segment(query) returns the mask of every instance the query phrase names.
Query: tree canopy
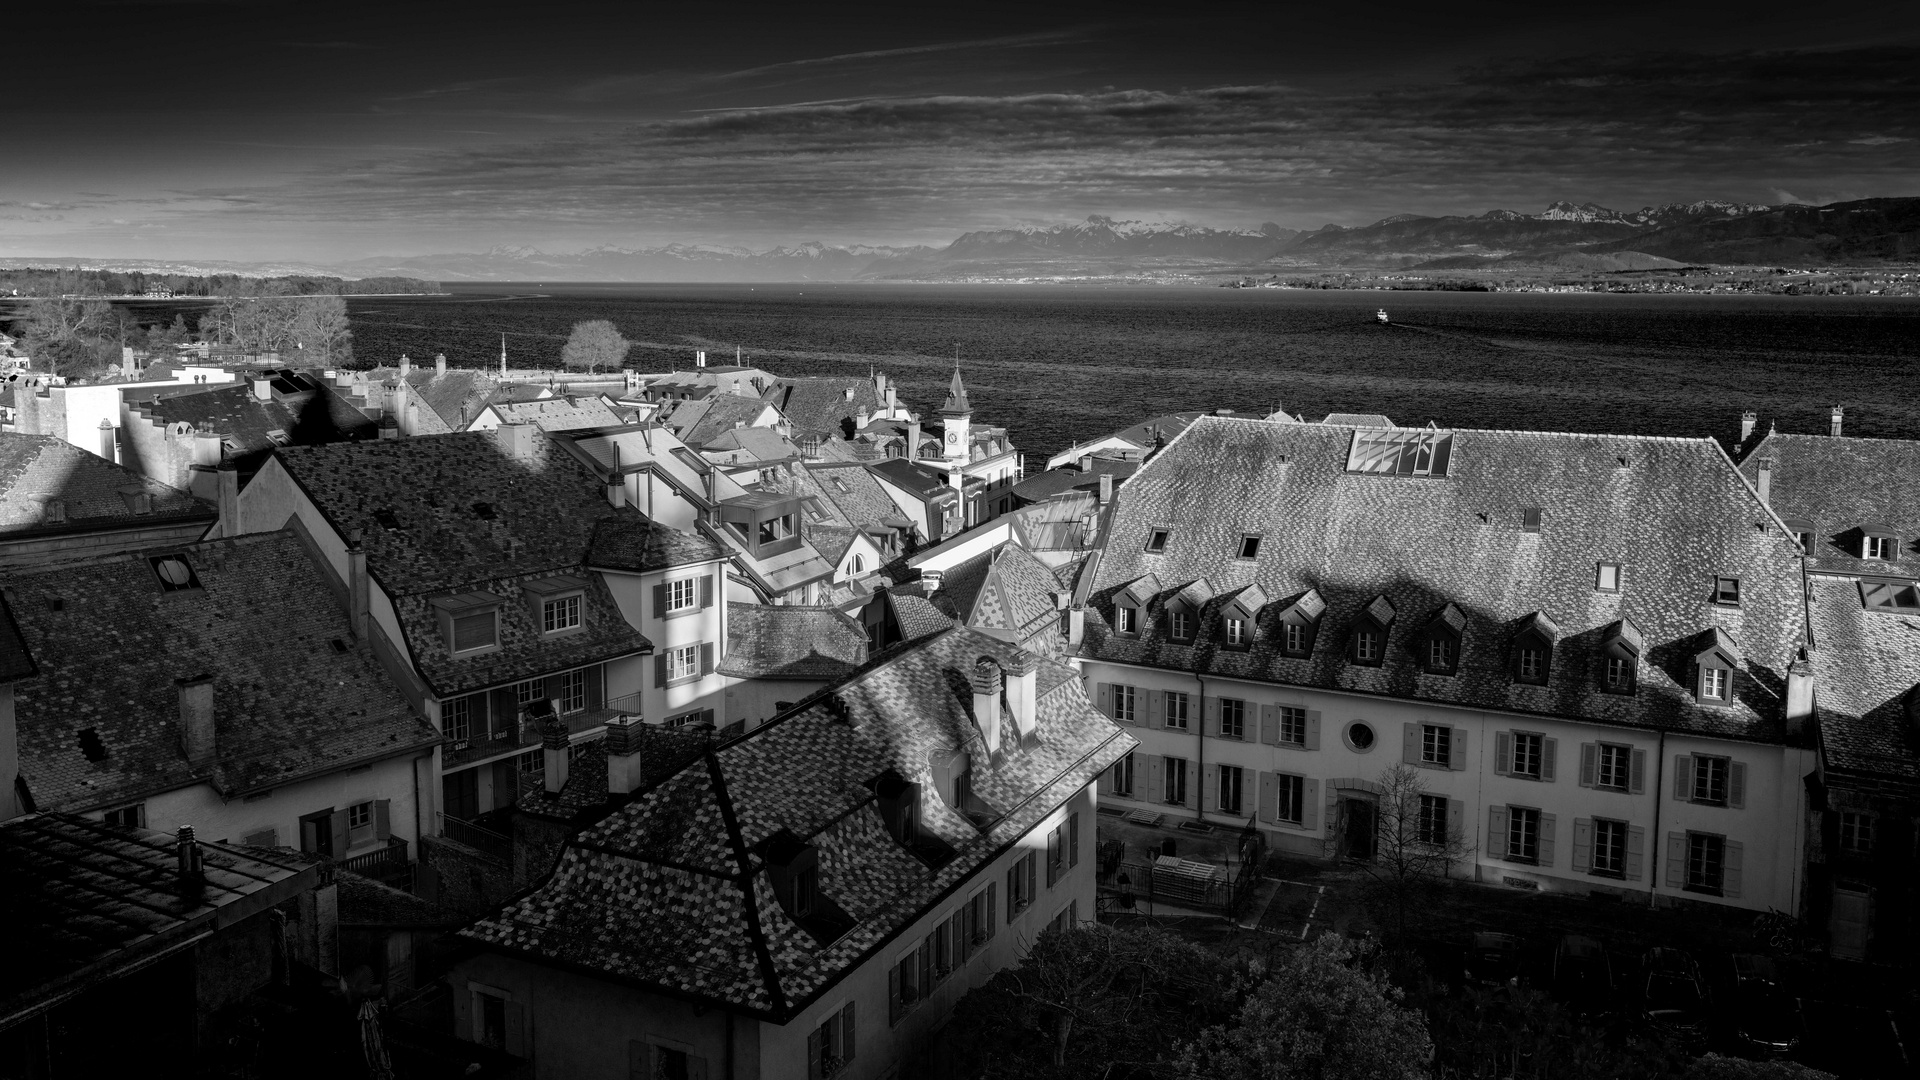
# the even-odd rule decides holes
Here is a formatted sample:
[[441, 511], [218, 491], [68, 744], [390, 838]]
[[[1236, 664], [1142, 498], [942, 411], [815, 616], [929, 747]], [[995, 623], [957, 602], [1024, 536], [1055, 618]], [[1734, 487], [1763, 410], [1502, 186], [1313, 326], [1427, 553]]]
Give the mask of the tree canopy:
[[632, 346], [619, 332], [610, 320], [601, 319], [576, 322], [562, 350], [562, 361], [568, 369], [583, 369], [591, 372], [601, 365], [618, 367]]

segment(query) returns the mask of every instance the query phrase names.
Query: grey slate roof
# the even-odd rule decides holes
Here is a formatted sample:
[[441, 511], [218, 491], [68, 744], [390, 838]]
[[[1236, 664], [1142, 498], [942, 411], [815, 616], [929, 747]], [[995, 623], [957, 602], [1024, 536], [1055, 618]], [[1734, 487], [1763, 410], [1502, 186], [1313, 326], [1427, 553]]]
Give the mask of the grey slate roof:
[[[218, 434], [229, 444], [228, 455], [246, 472], [251, 472], [275, 445], [302, 445], [378, 437], [378, 424], [310, 374], [287, 371], [272, 374], [272, 400], [260, 401], [247, 379], [234, 384], [204, 387], [192, 392], [161, 395], [152, 400], [132, 403], [136, 412], [162, 427], [177, 423], [190, 424], [197, 432]], [[272, 432], [278, 432], [284, 442], [274, 440]]]
[[[211, 524], [217, 512], [185, 492], [150, 479], [53, 436], [0, 432], [0, 540], [201, 520]], [[45, 521], [45, 500], [58, 499], [64, 503], [65, 523]], [[151, 495], [150, 513], [134, 514], [132, 492]]]
[[[934, 797], [922, 797], [923, 819], [957, 854], [933, 869], [885, 833], [869, 783], [889, 770], [926, 783], [929, 755], [979, 746], [966, 675], [979, 655], [1011, 664], [1017, 650], [987, 636], [957, 628], [913, 646], [891, 651], [832, 690], [702, 758], [588, 829], [568, 845], [548, 881], [460, 934], [472, 942], [782, 1021], [792, 1018], [1123, 755], [1135, 742], [1093, 708], [1071, 668], [1048, 661], [1039, 662], [1038, 745], [1010, 750], [998, 764], [976, 756], [974, 791], [1000, 815], [979, 829]], [[819, 849], [819, 891], [853, 919], [853, 926], [830, 941], [818, 941], [783, 912], [773, 892], [762, 846], [782, 829]], [[845, 703], [845, 717], [835, 717], [830, 700]]]
[[1077, 465], [1049, 470], [1027, 478], [1013, 488], [1012, 493], [1015, 497], [1026, 502], [1039, 502], [1075, 492], [1098, 492], [1100, 475], [1112, 475], [1116, 488], [1136, 471], [1141, 463], [1136, 460], [1122, 460], [1094, 455], [1091, 471], [1082, 472]]
[[1324, 425], [1375, 428], [1392, 428], [1396, 426], [1390, 419], [1380, 414], [1350, 413], [1330, 413], [1319, 422]]
[[794, 493], [817, 494], [833, 506], [841, 523], [862, 527], [874, 526], [897, 527], [908, 523], [901, 510], [864, 464], [853, 463], [839, 464], [818, 463], [799, 467], [799, 474], [812, 480], [813, 489]]
[[1920, 788], [1920, 748], [1903, 709], [1903, 698], [1920, 683], [1920, 615], [1906, 612], [1867, 611], [1862, 605], [1859, 582], [1845, 577], [1817, 573], [1809, 576], [1820, 750], [1825, 768], [1857, 776], [1889, 779]]
[[[281, 531], [194, 544], [180, 549], [201, 587], [166, 592], [146, 554], [125, 554], [12, 575], [5, 583], [13, 613], [42, 673], [14, 686], [21, 769], [40, 808], [58, 811], [102, 808], [206, 780], [228, 797], [399, 753], [426, 750], [440, 741], [437, 733], [411, 710], [364, 642], [353, 642], [349, 619], [306, 550], [290, 532]], [[212, 674], [216, 756], [210, 769], [195, 771], [182, 754], [176, 679]]]
[[599, 397], [555, 397], [528, 401], [493, 401], [490, 406], [503, 424], [532, 423], [544, 431], [587, 428], [620, 424], [622, 419]]
[[621, 518], [601, 520], [594, 526], [585, 560], [588, 566], [639, 573], [728, 558], [728, 552], [708, 537], [695, 533], [686, 533], [644, 519], [637, 523]]
[[665, 426], [690, 447], [703, 448], [707, 442], [739, 425], [750, 424], [768, 409], [768, 403], [756, 397], [748, 397], [730, 393], [716, 393], [703, 398], [678, 401], [653, 418]]
[[728, 606], [728, 651], [716, 670], [733, 678], [799, 679], [828, 681], [849, 675], [867, 660], [867, 637], [861, 625], [832, 607], [774, 606], [731, 602]]
[[763, 394], [763, 400], [775, 405], [798, 432], [820, 436], [851, 436], [858, 413], [864, 411], [870, 414], [879, 411], [880, 403], [871, 378], [817, 376], [782, 379]]
[[1061, 589], [1053, 571], [1028, 551], [1016, 545], [1004, 545], [958, 565], [943, 574], [939, 590], [929, 597], [936, 607], [965, 625], [1021, 644], [1032, 651], [1053, 656], [1061, 650], [1057, 629], [1060, 616], [1052, 595]]
[[[1769, 741], [1783, 739], [1784, 671], [1802, 641], [1805, 626], [1798, 549], [1710, 440], [1456, 430], [1447, 478], [1351, 474], [1344, 470], [1355, 429], [1202, 417], [1146, 465], [1120, 490], [1095, 579], [1083, 655], [1094, 658], [1471, 706]], [[1691, 697], [1691, 643], [1715, 625], [1730, 632], [1744, 660], [1730, 708], [1699, 707]], [[1546, 687], [1516, 684], [1505, 669], [1510, 634], [1537, 611], [1561, 626]], [[1635, 696], [1598, 691], [1603, 629], [1623, 616], [1632, 618], [1647, 639]], [[1467, 617], [1458, 676], [1419, 672], [1412, 651], [1415, 633], [1449, 601]], [[1297, 660], [1276, 652], [1271, 617], [1313, 587], [1327, 602], [1311, 657]], [[1247, 583], [1258, 583], [1271, 601], [1249, 652], [1219, 649], [1217, 609]], [[1217, 596], [1200, 614], [1201, 635], [1193, 645], [1171, 643], [1158, 631], [1163, 598], [1203, 577]], [[1347, 663], [1344, 645], [1361, 612], [1384, 594], [1396, 611], [1382, 668]], [[1110, 631], [1114, 597], [1150, 573], [1158, 579], [1144, 634], [1121, 638]], [[1725, 609], [1711, 602], [1715, 576], [1739, 577], [1743, 606]], [[1619, 594], [1595, 590], [1596, 563], [1620, 562], [1626, 588]], [[1245, 533], [1265, 535], [1256, 561], [1235, 558]], [[1150, 529], [1170, 528], [1164, 554], [1144, 552]], [[1522, 510], [1543, 510], [1540, 532], [1522, 531]]]
[[[1781, 519], [1806, 521], [1815, 535], [1808, 556], [1809, 570], [1920, 578], [1920, 501], [1913, 497], [1913, 480], [1920, 475], [1920, 441], [1871, 439], [1771, 432], [1741, 459], [1740, 472], [1757, 485], [1759, 461], [1772, 460], [1769, 502]], [[1891, 525], [1898, 537], [1898, 562], [1860, 559], [1860, 527], [1875, 524]]]

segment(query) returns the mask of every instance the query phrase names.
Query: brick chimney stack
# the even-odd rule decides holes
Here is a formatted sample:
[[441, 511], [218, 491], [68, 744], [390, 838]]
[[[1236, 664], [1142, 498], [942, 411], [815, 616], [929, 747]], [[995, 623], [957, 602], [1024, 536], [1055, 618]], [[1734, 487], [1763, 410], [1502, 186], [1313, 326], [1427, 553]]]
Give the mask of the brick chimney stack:
[[1836, 404], [1832, 409], [1831, 415], [1830, 436], [1837, 437], [1842, 435], [1843, 410], [1842, 406]]
[[566, 726], [558, 717], [550, 715], [541, 725], [541, 735], [544, 770], [543, 787], [548, 794], [559, 794], [565, 786], [569, 778], [570, 756], [570, 739]]
[[1804, 736], [1813, 722], [1814, 704], [1814, 669], [1807, 649], [1803, 648], [1787, 668], [1785, 715], [1787, 732], [1790, 737]]
[[1765, 504], [1770, 504], [1770, 493], [1773, 462], [1772, 458], [1762, 458], [1757, 463], [1757, 473], [1756, 490], [1761, 501]]
[[175, 679], [179, 704], [179, 733], [181, 750], [190, 767], [197, 773], [210, 769], [216, 755], [216, 736], [214, 714], [214, 681], [211, 675]]
[[607, 721], [605, 745], [608, 776], [608, 793], [615, 797], [629, 795], [639, 788], [643, 782], [642, 742], [644, 722], [639, 715], [623, 715]]
[[435, 376], [444, 375], [447, 369], [447, 359], [444, 353], [438, 353], [435, 359]]
[[979, 728], [990, 757], [998, 757], [1001, 752], [1001, 727], [1002, 671], [1000, 665], [990, 657], [982, 656], [975, 660], [970, 673], [970, 681], [973, 693], [974, 718]]
[[1037, 659], [1024, 650], [1011, 659], [1005, 669], [1006, 701], [1016, 739], [1021, 746], [1033, 745], [1038, 738], [1037, 697]]

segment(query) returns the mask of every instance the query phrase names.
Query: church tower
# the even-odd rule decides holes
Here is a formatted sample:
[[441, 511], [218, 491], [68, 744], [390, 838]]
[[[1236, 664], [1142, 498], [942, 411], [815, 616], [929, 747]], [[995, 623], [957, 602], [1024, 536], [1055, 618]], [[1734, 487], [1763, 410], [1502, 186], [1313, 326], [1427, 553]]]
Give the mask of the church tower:
[[945, 461], [952, 464], [964, 464], [970, 457], [970, 420], [971, 408], [957, 363], [950, 385], [949, 395], [940, 410], [944, 432], [943, 441], [943, 456]]

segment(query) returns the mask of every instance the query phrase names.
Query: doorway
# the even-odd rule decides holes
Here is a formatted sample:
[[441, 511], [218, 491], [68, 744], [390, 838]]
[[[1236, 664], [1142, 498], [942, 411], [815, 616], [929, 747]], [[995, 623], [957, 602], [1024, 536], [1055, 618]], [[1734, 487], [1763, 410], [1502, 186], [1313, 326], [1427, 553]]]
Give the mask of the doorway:
[[1834, 959], [1864, 960], [1869, 934], [1871, 897], [1869, 892], [1837, 886], [1833, 891], [1829, 935], [1829, 953]]
[[1342, 800], [1342, 815], [1344, 822], [1343, 842], [1345, 855], [1352, 860], [1370, 861], [1375, 856], [1376, 834], [1375, 807], [1371, 799], [1356, 797], [1347, 797]]

